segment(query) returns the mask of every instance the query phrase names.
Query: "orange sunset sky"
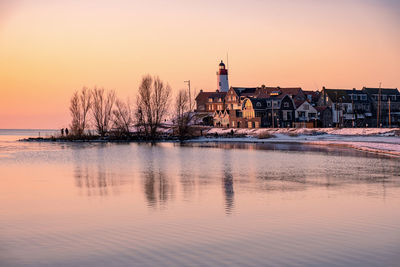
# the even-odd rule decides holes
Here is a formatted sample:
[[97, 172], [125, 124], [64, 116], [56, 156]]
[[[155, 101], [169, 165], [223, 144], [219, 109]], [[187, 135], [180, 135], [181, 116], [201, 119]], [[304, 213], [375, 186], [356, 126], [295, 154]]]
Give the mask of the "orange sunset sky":
[[323, 85], [329, 88], [347, 88], [371, 86], [400, 87], [400, 1], [394, 0], [275, 0], [187, 1], [180, 0], [114, 1], [0, 0], [0, 128], [56, 128], [67, 127], [70, 120], [68, 108], [70, 95], [83, 86], [97, 86], [116, 90], [119, 97], [134, 97], [142, 75], [147, 73], [156, 74], [171, 85], [174, 91], [185, 87], [184, 80], [191, 80], [193, 89], [215, 90], [217, 64], [229, 54], [230, 86], [299, 86], [307, 90], [320, 90]]

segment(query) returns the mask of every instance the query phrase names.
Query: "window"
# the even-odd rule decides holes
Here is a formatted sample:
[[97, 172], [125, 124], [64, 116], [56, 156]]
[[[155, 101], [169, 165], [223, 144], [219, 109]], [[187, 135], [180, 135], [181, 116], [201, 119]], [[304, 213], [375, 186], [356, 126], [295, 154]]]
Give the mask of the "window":
[[382, 100], [387, 100], [387, 95], [382, 95]]
[[289, 107], [289, 103], [288, 102], [284, 102], [284, 107], [287, 108]]
[[363, 101], [367, 100], [367, 96], [366, 95], [362, 95], [361, 98], [361, 100], [365, 100]]
[[257, 102], [256, 105], [256, 107], [261, 107], [261, 103], [259, 102]]
[[208, 99], [209, 102], [213, 102], [213, 99], [211, 98]]
[[309, 105], [308, 104], [304, 104], [303, 106], [304, 110], [309, 110]]
[[269, 100], [267, 103], [267, 107], [271, 107], [271, 102]]

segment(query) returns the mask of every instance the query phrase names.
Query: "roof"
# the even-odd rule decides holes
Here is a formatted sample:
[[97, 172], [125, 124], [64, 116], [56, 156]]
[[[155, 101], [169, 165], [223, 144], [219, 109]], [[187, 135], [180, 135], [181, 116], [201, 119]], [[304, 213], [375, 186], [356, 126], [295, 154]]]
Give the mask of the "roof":
[[313, 107], [319, 112], [321, 112], [327, 109], [328, 108], [330, 107], [327, 106], [315, 106], [317, 107]]
[[299, 87], [282, 88], [280, 87], [260, 87], [258, 91], [257, 97], [266, 98], [271, 97], [271, 94], [278, 93], [280, 94], [282, 99], [285, 95], [288, 95], [292, 97], [296, 97], [297, 95], [302, 93], [302, 89]]
[[226, 92], [217, 92], [219, 91], [211, 92], [205, 92], [201, 91], [197, 96], [195, 99], [196, 101], [201, 102], [207, 102], [209, 98], [214, 98], [212, 99], [220, 98], [224, 98], [226, 94]]
[[321, 92], [319, 91], [307, 91], [303, 90], [303, 93], [308, 97], [310, 94], [311, 98], [311, 102], [317, 102], [320, 96]]
[[[252, 102], [253, 108], [254, 109], [263, 109], [272, 108], [272, 106], [268, 107], [267, 103], [270, 101], [275, 100], [281, 100], [286, 97], [287, 97], [290, 99], [291, 99], [288, 95], [284, 94], [286, 95], [274, 96], [272, 96], [264, 98], [260, 97], [252, 98], [253, 97], [245, 98]], [[301, 102], [304, 103], [304, 102], [305, 101]]]
[[236, 93], [239, 96], [243, 96], [241, 95], [247, 96], [254, 95], [257, 91], [258, 88], [256, 87], [232, 87], [232, 88]]
[[[394, 95], [399, 95], [400, 93], [397, 88], [381, 88], [381, 94]], [[371, 88], [363, 87], [362, 91], [363, 90], [369, 94], [379, 94], [379, 88]]]
[[350, 96], [350, 94], [365, 94], [365, 92], [361, 90], [351, 89], [328, 89], [324, 88], [325, 91], [327, 95], [328, 95], [332, 102], [339, 102], [350, 103], [355, 101], [358, 102], [368, 102], [368, 100], [352, 100]]
[[294, 101], [294, 102], [296, 110], [298, 108], [305, 102], [310, 103], [306, 100], [302, 101], [301, 100], [298, 100]]
[[267, 99], [259, 98], [246, 98], [251, 101], [253, 106], [253, 109], [266, 109], [267, 107]]

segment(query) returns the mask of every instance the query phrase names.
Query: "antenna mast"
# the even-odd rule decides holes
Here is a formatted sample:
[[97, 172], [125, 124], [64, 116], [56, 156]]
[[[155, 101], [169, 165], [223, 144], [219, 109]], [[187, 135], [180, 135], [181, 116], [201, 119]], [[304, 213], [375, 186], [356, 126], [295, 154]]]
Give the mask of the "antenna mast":
[[381, 110], [381, 83], [379, 84], [378, 99], [378, 107], [377, 114], [378, 112], [377, 117], [377, 127], [380, 128], [380, 124]]

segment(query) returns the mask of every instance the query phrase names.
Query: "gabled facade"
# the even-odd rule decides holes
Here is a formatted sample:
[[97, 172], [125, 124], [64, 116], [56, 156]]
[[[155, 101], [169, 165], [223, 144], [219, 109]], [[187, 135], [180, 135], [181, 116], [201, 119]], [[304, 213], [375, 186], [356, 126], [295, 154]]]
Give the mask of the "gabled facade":
[[241, 109], [243, 102], [246, 97], [254, 97], [257, 91], [257, 88], [251, 88], [235, 87], [231, 87], [228, 91], [225, 98], [226, 108], [226, 109], [231, 110]]
[[215, 111], [213, 117], [214, 121], [213, 123], [214, 127], [221, 127], [228, 128], [230, 127], [229, 120], [229, 114], [227, 110], [222, 110], [224, 111]]
[[272, 96], [268, 98], [253, 98], [249, 97], [244, 99], [242, 105], [241, 110], [230, 110], [230, 125], [233, 127], [244, 128], [277, 127], [292, 127], [295, 119], [295, 106], [293, 100], [287, 95], [278, 95], [276, 96]]
[[317, 114], [318, 116], [318, 111], [314, 108], [308, 100], [301, 102], [297, 102], [295, 115], [296, 121], [297, 122], [307, 122], [314, 121], [318, 119]]

